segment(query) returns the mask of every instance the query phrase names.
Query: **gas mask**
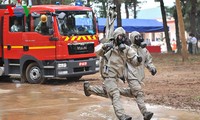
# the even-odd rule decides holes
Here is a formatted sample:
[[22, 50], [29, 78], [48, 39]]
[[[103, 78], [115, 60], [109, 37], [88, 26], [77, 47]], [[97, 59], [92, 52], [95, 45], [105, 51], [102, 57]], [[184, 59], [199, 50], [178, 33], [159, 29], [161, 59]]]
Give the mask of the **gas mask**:
[[145, 48], [147, 45], [145, 41], [144, 43], [144, 39], [139, 35], [135, 36], [134, 44], [136, 44], [138, 46], [142, 48]]
[[122, 35], [118, 35], [118, 37], [116, 39], [116, 44], [119, 48], [120, 51], [122, 51], [127, 47], [125, 45], [126, 37], [123, 33]]

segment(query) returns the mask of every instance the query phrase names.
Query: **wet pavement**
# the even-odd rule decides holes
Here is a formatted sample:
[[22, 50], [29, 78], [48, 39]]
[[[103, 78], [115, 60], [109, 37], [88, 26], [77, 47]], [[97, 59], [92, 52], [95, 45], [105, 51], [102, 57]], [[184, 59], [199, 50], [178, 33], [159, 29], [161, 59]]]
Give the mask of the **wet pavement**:
[[[0, 120], [95, 120], [117, 120], [114, 114], [112, 106], [110, 100], [108, 99], [95, 96], [87, 97], [84, 96], [83, 93], [77, 92], [72, 90], [68, 91], [65, 84], [59, 84], [55, 85], [54, 83], [40, 85], [28, 84], [20, 84], [18, 81], [12, 80], [16, 83], [8, 82], [0, 82]], [[198, 113], [181, 110], [177, 110], [172, 108], [161, 106], [155, 106], [147, 105], [149, 110], [155, 112], [154, 116], [152, 120], [200, 120], [200, 116]], [[131, 98], [122, 98], [123, 105], [127, 113], [133, 117], [133, 120], [142, 120], [142, 117], [136, 105]]]

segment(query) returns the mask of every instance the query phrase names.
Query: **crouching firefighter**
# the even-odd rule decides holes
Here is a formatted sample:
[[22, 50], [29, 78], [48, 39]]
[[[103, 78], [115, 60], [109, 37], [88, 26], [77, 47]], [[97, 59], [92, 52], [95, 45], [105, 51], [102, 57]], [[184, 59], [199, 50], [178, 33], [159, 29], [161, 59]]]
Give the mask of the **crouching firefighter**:
[[113, 42], [113, 46], [110, 50], [106, 51], [107, 45], [105, 44], [104, 43], [100, 49], [96, 51], [96, 54], [105, 58], [106, 61], [104, 65], [102, 76], [104, 80], [103, 82], [103, 86], [105, 89], [98, 88], [98, 86], [93, 88], [92, 90], [89, 90], [89, 82], [84, 82], [84, 91], [86, 96], [90, 96], [93, 91], [93, 94], [96, 94], [95, 92], [97, 92], [97, 94], [98, 96], [98, 91], [96, 91], [94, 91], [99, 89], [103, 90], [104, 93], [107, 93], [108, 97], [111, 99], [114, 110], [116, 115], [119, 120], [130, 120], [133, 118], [128, 115], [126, 115], [123, 107], [122, 106], [120, 99], [120, 94], [119, 89], [117, 84], [119, 79], [122, 77], [125, 69], [126, 62], [129, 62], [134, 65], [139, 65], [142, 60], [142, 58], [137, 55], [136, 51], [135, 51], [130, 47], [124, 44], [125, 38], [125, 34], [126, 34], [125, 30], [121, 27], [120, 27], [116, 29], [113, 34], [114, 39]]

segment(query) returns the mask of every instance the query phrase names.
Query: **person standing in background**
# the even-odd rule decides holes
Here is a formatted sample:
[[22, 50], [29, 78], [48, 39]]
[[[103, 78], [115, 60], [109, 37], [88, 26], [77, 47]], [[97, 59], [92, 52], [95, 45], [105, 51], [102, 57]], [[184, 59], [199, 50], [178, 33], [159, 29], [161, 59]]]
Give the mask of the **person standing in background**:
[[193, 33], [190, 33], [189, 36], [189, 42], [188, 45], [189, 43], [188, 49], [189, 47], [189, 53], [193, 54], [197, 54], [197, 40]]

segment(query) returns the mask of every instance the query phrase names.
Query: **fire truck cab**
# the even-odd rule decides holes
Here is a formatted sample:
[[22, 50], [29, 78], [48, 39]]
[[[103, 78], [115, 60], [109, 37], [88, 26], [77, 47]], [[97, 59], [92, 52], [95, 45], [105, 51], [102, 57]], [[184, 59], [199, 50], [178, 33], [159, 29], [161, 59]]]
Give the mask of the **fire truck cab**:
[[40, 5], [32, 6], [28, 15], [24, 14], [23, 6], [12, 7], [13, 15], [8, 10], [5, 5], [0, 5], [0, 67], [0, 75], [15, 75], [20, 76], [22, 83], [27, 81], [34, 84], [41, 83], [47, 78], [54, 78], [58, 77], [70, 79], [80, 79], [84, 75], [93, 74], [98, 71], [98, 61], [94, 52], [94, 47], [99, 44], [97, 27], [95, 18], [91, 8], [79, 6], [55, 5]]

